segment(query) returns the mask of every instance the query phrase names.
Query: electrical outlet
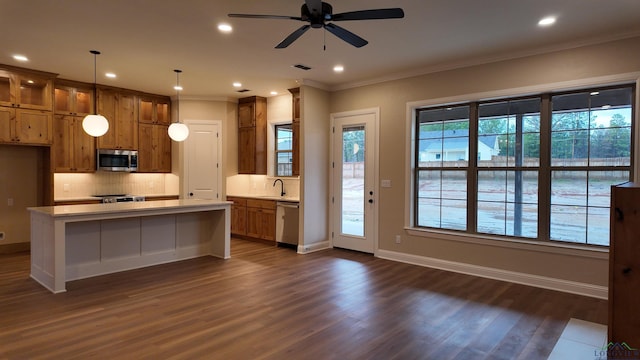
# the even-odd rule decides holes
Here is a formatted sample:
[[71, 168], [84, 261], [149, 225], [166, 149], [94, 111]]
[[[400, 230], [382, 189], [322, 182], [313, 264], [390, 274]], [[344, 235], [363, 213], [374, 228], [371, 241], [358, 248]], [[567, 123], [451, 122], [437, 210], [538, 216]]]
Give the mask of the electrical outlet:
[[396, 235], [395, 238], [395, 242], [396, 244], [400, 244], [401, 242], [401, 235]]
[[7, 203], [8, 206], [13, 206], [14, 204], [14, 199], [12, 198], [8, 198]]
[[0, 241], [4, 240], [5, 237], [5, 233], [4, 232], [0, 232]]

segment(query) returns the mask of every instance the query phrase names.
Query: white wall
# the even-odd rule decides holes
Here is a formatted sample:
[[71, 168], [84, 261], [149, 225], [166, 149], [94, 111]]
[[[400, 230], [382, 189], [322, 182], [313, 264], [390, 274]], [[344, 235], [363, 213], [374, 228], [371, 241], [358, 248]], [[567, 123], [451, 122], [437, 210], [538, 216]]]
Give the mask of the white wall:
[[300, 229], [301, 239], [299, 251], [305, 252], [328, 246], [329, 242], [328, 220], [330, 199], [329, 192], [330, 121], [329, 102], [329, 92], [308, 86], [301, 86], [301, 93], [301, 179], [300, 183], [301, 191], [301, 204], [300, 208], [302, 223]]

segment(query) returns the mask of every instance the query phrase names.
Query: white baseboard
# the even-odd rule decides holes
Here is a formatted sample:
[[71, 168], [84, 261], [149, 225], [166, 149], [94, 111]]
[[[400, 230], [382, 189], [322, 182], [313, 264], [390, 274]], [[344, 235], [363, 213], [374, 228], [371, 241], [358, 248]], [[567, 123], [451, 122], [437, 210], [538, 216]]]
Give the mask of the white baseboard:
[[553, 290], [597, 298], [606, 300], [608, 297], [608, 287], [548, 277], [493, 268], [426, 257], [379, 249], [376, 253], [377, 257], [390, 260], [448, 271], [526, 285]]
[[297, 253], [300, 254], [306, 254], [331, 248], [331, 245], [329, 241], [323, 241], [321, 242], [314, 243], [312, 244], [298, 245], [297, 249]]

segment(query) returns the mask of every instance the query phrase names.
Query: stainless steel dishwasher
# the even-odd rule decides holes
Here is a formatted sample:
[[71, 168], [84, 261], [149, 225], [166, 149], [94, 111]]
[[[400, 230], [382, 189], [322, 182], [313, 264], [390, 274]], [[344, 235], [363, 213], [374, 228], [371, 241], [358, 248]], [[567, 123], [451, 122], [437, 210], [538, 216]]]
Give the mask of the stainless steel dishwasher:
[[298, 213], [299, 209], [299, 202], [279, 201], [277, 202], [276, 217], [276, 241], [280, 244], [284, 244], [293, 245], [297, 247], [298, 243], [299, 215]]

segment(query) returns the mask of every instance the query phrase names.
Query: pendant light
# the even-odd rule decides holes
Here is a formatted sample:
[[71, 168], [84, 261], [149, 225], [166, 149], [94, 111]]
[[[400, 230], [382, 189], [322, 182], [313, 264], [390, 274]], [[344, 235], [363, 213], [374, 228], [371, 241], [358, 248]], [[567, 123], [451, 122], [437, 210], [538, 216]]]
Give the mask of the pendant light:
[[98, 115], [97, 110], [97, 96], [96, 73], [96, 57], [101, 53], [95, 50], [91, 50], [90, 53], [94, 55], [94, 114], [88, 115], [84, 118], [82, 122], [82, 126], [85, 132], [90, 135], [94, 137], [99, 137], [103, 135], [108, 131], [109, 127], [109, 123], [107, 119], [102, 115]]
[[178, 142], [184, 141], [189, 135], [189, 131], [188, 127], [184, 124], [180, 122], [179, 107], [179, 93], [182, 89], [179, 84], [179, 75], [182, 71], [178, 69], [174, 70], [176, 74], [176, 86], [173, 88], [176, 89], [176, 106], [177, 122], [171, 124], [168, 129], [168, 133], [170, 138], [175, 141]]

